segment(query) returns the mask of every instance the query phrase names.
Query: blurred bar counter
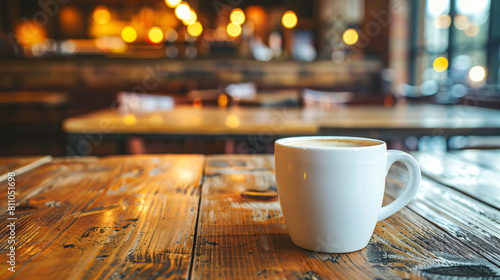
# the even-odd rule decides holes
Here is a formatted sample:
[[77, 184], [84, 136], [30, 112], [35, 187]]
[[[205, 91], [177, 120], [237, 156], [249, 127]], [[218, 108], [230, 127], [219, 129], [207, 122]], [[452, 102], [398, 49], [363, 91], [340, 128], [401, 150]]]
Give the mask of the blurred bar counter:
[[[198, 89], [213, 89], [229, 83], [254, 82], [261, 88], [305, 88], [359, 91], [376, 91], [380, 89], [380, 72], [383, 64], [378, 61], [352, 60], [338, 64], [327, 61], [306, 62], [282, 61], [261, 62], [252, 60], [179, 60], [157, 59], [139, 59], [88, 57], [68, 57], [68, 59], [54, 59], [0, 60], [0, 91], [25, 90], [64, 90], [76, 94], [84, 92], [87, 100], [95, 96], [107, 100], [103, 105], [109, 105], [119, 91], [181, 93]], [[86, 111], [97, 109], [90, 104]]]

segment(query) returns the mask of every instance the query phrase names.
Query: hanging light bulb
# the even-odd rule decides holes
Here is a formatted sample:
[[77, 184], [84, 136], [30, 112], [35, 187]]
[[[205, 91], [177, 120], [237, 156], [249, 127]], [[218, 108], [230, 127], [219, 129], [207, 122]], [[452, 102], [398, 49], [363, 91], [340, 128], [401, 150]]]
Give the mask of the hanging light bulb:
[[241, 25], [245, 22], [245, 15], [243, 11], [241, 9], [237, 8], [235, 9], [233, 9], [230, 15], [230, 21], [236, 24]]
[[188, 20], [191, 14], [191, 10], [187, 3], [183, 2], [182, 3], [178, 5], [175, 9], [175, 13], [176, 17], [180, 20]]
[[282, 18], [282, 23], [285, 28], [289, 29], [294, 28], [297, 24], [298, 20], [296, 15], [295, 12], [291, 11], [286, 11], [288, 12], [285, 12]]
[[181, 0], [165, 0], [166, 5], [170, 8], [176, 8], [181, 2]]

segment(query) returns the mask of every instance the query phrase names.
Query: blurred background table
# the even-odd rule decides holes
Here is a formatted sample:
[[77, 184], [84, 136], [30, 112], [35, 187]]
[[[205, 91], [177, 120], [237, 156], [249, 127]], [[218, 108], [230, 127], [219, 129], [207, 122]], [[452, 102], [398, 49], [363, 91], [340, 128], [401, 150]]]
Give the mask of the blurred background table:
[[[410, 106], [404, 105], [391, 107], [381, 106], [357, 106], [341, 107], [327, 110], [314, 108], [252, 108], [238, 107], [225, 109], [213, 107], [194, 108], [190, 107], [176, 107], [170, 111], [121, 114], [117, 111], [105, 110], [66, 119], [63, 127], [67, 135], [72, 151], [85, 155], [85, 150], [78, 147], [96, 137], [124, 141], [132, 137], [170, 139], [248, 139], [256, 136], [267, 139], [265, 144], [270, 145], [278, 138], [297, 135], [343, 135], [379, 138], [388, 141], [408, 136], [418, 137], [439, 135], [447, 138], [457, 135], [500, 135], [500, 112], [496, 110], [465, 106], [450, 106], [422, 104]], [[117, 152], [125, 153], [123, 143]]]
[[[499, 151], [484, 151], [477, 150], [437, 154], [415, 153], [424, 174], [420, 189], [413, 201], [398, 213], [378, 223], [368, 246], [361, 251], [345, 254], [327, 254], [303, 250], [293, 245], [287, 233], [277, 197], [250, 197], [242, 194], [249, 190], [272, 192], [276, 188], [272, 155], [158, 155], [58, 158], [16, 176], [16, 272], [12, 273], [6, 269], [0, 270], [1, 279], [68, 278], [91, 279], [97, 278], [198, 279], [296, 279], [435, 279], [465, 277], [478, 277], [494, 279], [500, 277], [500, 200], [500, 189], [497, 162]], [[388, 173], [384, 203], [388, 203], [400, 194], [407, 179], [406, 168], [396, 163]], [[8, 231], [0, 233], [3, 246], [0, 262], [6, 264]], [[2, 205], [1, 222], [5, 229], [7, 222], [6, 205]], [[0, 185], [4, 191], [8, 187], [4, 180]], [[15, 165], [20, 159], [10, 158]], [[486, 163], [485, 158], [497, 159]]]
[[312, 114], [322, 134], [347, 135], [380, 138], [410, 136], [441, 135], [447, 137], [458, 135], [500, 135], [500, 111], [477, 107], [460, 105], [456, 106], [451, 106], [427, 104], [414, 104], [391, 107], [377, 106], [360, 106], [342, 107], [335, 110], [314, 111]]
[[71, 150], [81, 155], [85, 150], [80, 147], [89, 144], [89, 138], [112, 139], [119, 142], [117, 153], [126, 153], [124, 141], [133, 137], [139, 137], [147, 139], [178, 139], [182, 140], [191, 139], [211, 140], [218, 139], [233, 141], [234, 140], [244, 140], [251, 136], [261, 136], [272, 141], [276, 137], [283, 137], [297, 135], [316, 135], [318, 129], [315, 123], [288, 116], [289, 110], [274, 108], [233, 108], [223, 109], [215, 107], [196, 108], [179, 106], [169, 111], [157, 112], [148, 112], [123, 114], [108, 109], [67, 119], [62, 127], [67, 134]]

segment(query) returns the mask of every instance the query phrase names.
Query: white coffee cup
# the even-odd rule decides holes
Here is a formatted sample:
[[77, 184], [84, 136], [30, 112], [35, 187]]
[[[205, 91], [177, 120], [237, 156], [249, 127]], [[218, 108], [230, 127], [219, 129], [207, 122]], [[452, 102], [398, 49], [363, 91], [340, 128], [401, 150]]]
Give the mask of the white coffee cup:
[[[392, 215], [408, 204], [417, 192], [421, 177], [420, 168], [416, 160], [408, 154], [397, 150], [387, 150], [385, 142], [373, 139], [352, 137], [332, 137], [315, 136], [311, 137], [295, 137], [279, 139], [275, 143], [275, 161], [276, 183], [281, 207], [292, 242], [302, 248], [314, 251], [330, 253], [342, 253], [360, 250], [366, 247], [373, 233], [376, 223]], [[385, 185], [385, 178], [391, 165], [397, 161], [403, 162], [409, 170], [409, 180], [406, 189], [394, 202], [382, 207]]]

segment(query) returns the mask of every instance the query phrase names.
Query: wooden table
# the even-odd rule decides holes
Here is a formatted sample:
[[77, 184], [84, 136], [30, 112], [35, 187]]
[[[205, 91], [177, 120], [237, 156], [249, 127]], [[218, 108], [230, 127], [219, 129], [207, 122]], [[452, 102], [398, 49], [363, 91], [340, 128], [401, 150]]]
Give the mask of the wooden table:
[[[0, 263], [0, 279], [7, 279], [199, 279], [450, 279], [454, 277], [500, 277], [500, 180], [499, 175], [500, 151], [463, 151], [445, 154], [414, 154], [422, 165], [424, 175], [418, 195], [407, 207], [377, 225], [369, 245], [361, 251], [345, 254], [328, 254], [306, 251], [295, 246], [290, 241], [277, 200], [263, 200], [241, 196], [247, 190], [272, 190], [275, 184], [272, 157], [268, 155], [227, 155], [222, 156], [176, 155], [114, 156], [101, 158], [87, 157], [56, 159], [16, 176], [16, 273], [7, 270], [8, 237], [6, 203], [1, 204]], [[408, 176], [401, 165], [394, 165], [389, 173], [384, 204], [399, 195]], [[7, 181], [0, 183], [2, 195], [6, 193]]]
[[500, 135], [500, 111], [475, 107], [459, 106], [443, 106], [426, 104], [420, 105], [388, 107], [378, 106], [361, 106], [345, 107], [332, 110], [311, 109], [231, 108], [227, 109], [209, 108], [177, 107], [171, 111], [129, 114], [124, 114], [108, 109], [95, 112], [67, 119], [63, 126], [73, 151], [82, 151], [78, 147], [79, 143], [91, 141], [94, 137], [122, 140], [132, 137], [161, 138], [172, 138], [237, 139], [245, 140], [250, 137], [259, 137], [272, 140], [286, 136], [301, 135], [346, 135], [371, 137], [389, 140], [391, 137], [437, 135], [448, 137], [456, 135]]
[[447, 138], [452, 136], [461, 135], [500, 135], [500, 111], [496, 110], [470, 106], [456, 105], [438, 105], [424, 104], [416, 105], [390, 107], [376, 106], [367, 106], [345, 107], [338, 110], [317, 111], [313, 116], [323, 134], [366, 136], [377, 138], [383, 138], [388, 135], [395, 136], [442, 136]]
[[21, 157], [23, 158], [18, 157], [14, 158], [10, 157], [0, 157], [0, 182], [8, 178], [8, 172], [14, 172], [17, 174], [21, 174], [26, 172], [39, 166], [51, 161], [52, 160], [52, 156], [33, 156], [29, 157]]

